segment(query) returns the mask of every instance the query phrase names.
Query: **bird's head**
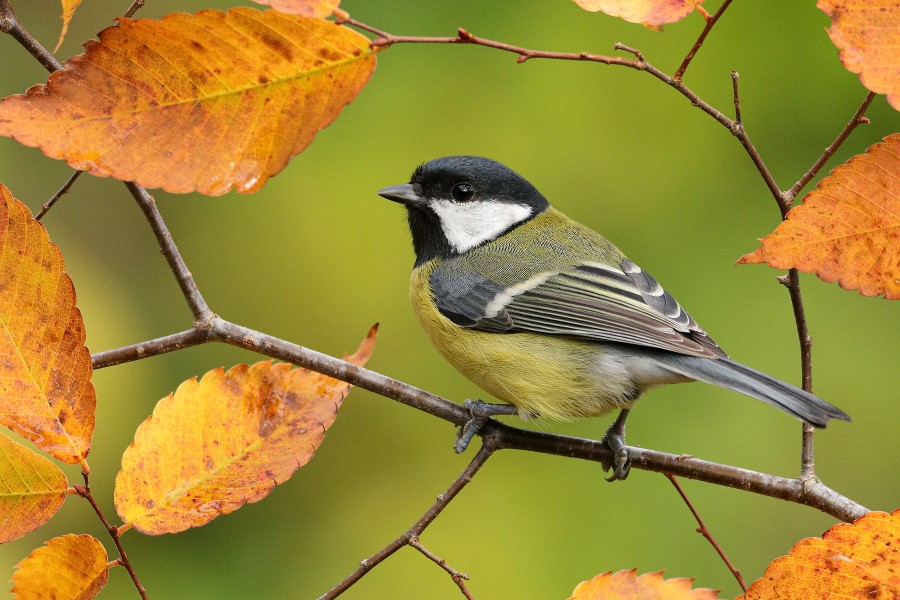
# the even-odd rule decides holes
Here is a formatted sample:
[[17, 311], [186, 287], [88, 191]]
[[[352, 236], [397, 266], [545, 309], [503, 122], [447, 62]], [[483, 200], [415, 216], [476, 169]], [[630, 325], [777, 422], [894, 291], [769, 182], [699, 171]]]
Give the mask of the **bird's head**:
[[505, 166], [491, 159], [469, 156], [454, 156], [436, 159], [419, 166], [413, 173], [409, 183], [392, 186], [378, 191], [382, 197], [406, 205], [418, 265], [437, 257], [446, 258], [461, 254], [497, 238], [529, 220], [550, 206], [547, 201], [527, 180]]

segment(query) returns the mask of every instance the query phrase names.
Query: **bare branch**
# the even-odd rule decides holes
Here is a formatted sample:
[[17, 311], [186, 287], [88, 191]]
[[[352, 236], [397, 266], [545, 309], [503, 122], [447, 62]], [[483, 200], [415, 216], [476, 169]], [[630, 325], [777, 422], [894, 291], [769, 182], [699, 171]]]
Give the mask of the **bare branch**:
[[195, 323], [204, 324], [214, 316], [199, 290], [168, 229], [157, 207], [154, 199], [143, 187], [131, 182], [125, 182], [127, 187], [145, 215], [156, 237], [161, 250], [176, 278], [184, 296], [194, 316]]
[[[485, 439], [484, 443], [473, 459], [465, 469], [448, 488], [413, 526], [381, 550], [361, 562], [359, 567], [333, 588], [321, 596], [318, 600], [331, 600], [339, 596], [357, 582], [376, 566], [404, 546], [418, 544], [418, 537], [429, 526], [454, 498], [472, 479], [475, 474], [493, 453], [495, 448], [491, 440]], [[416, 546], [424, 554], [448, 571], [467, 598], [472, 598], [462, 581], [462, 574], [447, 567], [441, 559]]]
[[121, 543], [119, 529], [110, 523], [94, 498], [91, 491], [89, 477], [89, 472], [86, 467], [82, 473], [84, 482], [83, 486], [78, 485], [74, 486], [77, 493], [88, 501], [112, 539], [119, 553], [119, 558], [113, 562], [117, 562], [126, 568], [138, 592], [143, 600], [148, 600], [147, 593], [139, 579], [129, 560]]
[[697, 522], [699, 526], [696, 531], [706, 538], [716, 551], [727, 567], [736, 579], [745, 594], [747, 591], [747, 587], [739, 570], [735, 567], [719, 544], [715, 539], [684, 491], [678, 482], [675, 476], [669, 474], [667, 477], [673, 485], [687, 506]]
[[409, 539], [408, 545], [414, 548], [429, 559], [447, 572], [460, 589], [461, 593], [469, 600], [474, 600], [474, 599], [464, 582], [470, 578], [467, 574], [458, 571], [452, 567], [443, 559], [434, 554], [423, 545], [416, 536]]
[[[317, 371], [402, 403], [457, 425], [464, 425], [471, 415], [463, 406], [400, 381], [293, 343], [214, 317], [202, 334], [209, 341], [220, 341]], [[866, 508], [835, 492], [820, 482], [785, 478], [683, 456], [634, 447], [627, 447], [633, 468], [665, 473], [747, 491], [810, 506], [845, 521], [851, 521], [868, 512]], [[602, 442], [519, 429], [491, 420], [478, 433], [484, 438], [495, 437], [495, 448], [520, 449], [600, 462], [611, 459], [610, 449]], [[97, 368], [175, 350], [187, 339], [191, 344], [203, 342], [202, 336], [195, 338], [186, 331], [157, 340], [105, 352], [92, 357]], [[137, 347], [143, 347], [143, 353], [138, 356]]]
[[20, 24], [13, 11], [10, 0], [0, 0], [0, 32], [7, 33], [15, 39], [50, 72], [62, 69], [62, 65], [51, 52], [41, 45], [37, 39]]
[[799, 192], [810, 182], [850, 135], [856, 127], [862, 124], [869, 123], [869, 119], [864, 115], [876, 94], [870, 91], [866, 96], [853, 116], [832, 144], [828, 146], [820, 157], [806, 173], [794, 184], [791, 189], [784, 193], [785, 200], [790, 207]]
[[83, 172], [76, 170], [67, 181], [47, 202], [42, 205], [42, 209], [34, 218], [39, 221], [65, 193], [67, 193], [78, 178]]
[[731, 3], [733, 0], [725, 0], [717, 12], [711, 16], [706, 17], [706, 23], [704, 28], [694, 45], [685, 57], [682, 63], [673, 76], [674, 80], [680, 82], [683, 78], [684, 74], [694, 57], [701, 47], [713, 27]]
[[135, 0], [128, 9], [123, 16], [126, 18], [131, 18], [137, 11], [144, 6], [146, 0]]
[[195, 328], [156, 339], [116, 349], [98, 353], [92, 355], [92, 365], [95, 370], [170, 352], [197, 345], [209, 341], [209, 330]]

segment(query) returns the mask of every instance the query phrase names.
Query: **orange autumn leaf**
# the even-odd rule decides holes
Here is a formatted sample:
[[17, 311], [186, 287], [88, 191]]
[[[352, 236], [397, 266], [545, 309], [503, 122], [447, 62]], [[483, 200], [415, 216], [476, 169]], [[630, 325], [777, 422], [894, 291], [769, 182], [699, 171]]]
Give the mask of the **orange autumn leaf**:
[[900, 134], [894, 134], [837, 168], [804, 198], [803, 204], [790, 210], [785, 221], [779, 224], [775, 231], [761, 240], [761, 246], [755, 251], [741, 257], [737, 263], [766, 263], [778, 269], [796, 268], [805, 272], [814, 273], [825, 282], [837, 281], [843, 289], [856, 290], [867, 296], [885, 295], [886, 299], [900, 299], [900, 172]]
[[809, 598], [863, 598], [873, 600], [896, 600], [898, 592], [896, 575], [900, 566], [900, 508], [891, 514], [880, 512], [870, 512], [851, 524], [838, 524], [831, 528], [820, 538], [807, 538], [795, 544], [788, 555], [778, 558], [770, 564], [762, 578], [752, 584], [745, 595], [739, 596], [737, 600], [767, 600], [771, 598], [786, 600], [805, 600]]
[[323, 19], [331, 15], [340, 4], [340, 0], [253, 0], [260, 4], [269, 5], [274, 9], [284, 13], [294, 14], [310, 18], [316, 18]]
[[[337, 415], [337, 411], [350, 388], [349, 384], [312, 371], [264, 361], [251, 366], [239, 365], [226, 371], [221, 368], [209, 372], [198, 382], [196, 378], [183, 382], [175, 393], [160, 401], [151, 416], [137, 430], [135, 440], [125, 452], [115, 486], [115, 506], [123, 521], [148, 534], [174, 533], [205, 524], [220, 515], [232, 512], [245, 504], [259, 501], [311, 459]], [[346, 360], [361, 367], [368, 359], [374, 346], [377, 327], [373, 327], [357, 352]]]
[[833, 20], [828, 32], [831, 40], [839, 50], [841, 62], [850, 72], [858, 74], [863, 85], [871, 91], [887, 95], [887, 100], [895, 109], [900, 110], [900, 36], [900, 0], [819, 0], [817, 6]]
[[48, 157], [64, 159], [75, 168], [177, 193], [223, 194], [233, 188], [242, 193], [255, 192], [310, 143], [318, 132], [334, 120], [365, 85], [375, 66], [375, 54], [364, 35], [327, 21], [247, 8], [237, 8], [224, 12], [206, 10], [193, 15], [173, 13], [159, 21], [120, 19], [118, 26], [101, 31], [98, 42], [87, 42], [85, 54], [71, 59], [44, 84], [0, 101], [0, 135], [12, 136], [22, 144], [39, 147]]
[[19, 538], [43, 525], [55, 514], [62, 505], [66, 497], [68, 484], [65, 475], [53, 463], [29, 449], [13, 441], [4, 435], [0, 435], [0, 544]]
[[41, 224], [33, 219], [27, 207], [12, 197], [8, 189], [0, 183], [0, 422], [60, 460], [75, 464], [88, 455], [94, 426], [96, 399], [91, 381], [92, 369], [90, 356], [84, 344], [85, 332], [81, 314], [75, 304], [75, 291], [69, 276], [65, 273], [62, 255]]
[[651, 572], [638, 576], [635, 569], [600, 574], [588, 581], [583, 582], [577, 586], [569, 600], [717, 600], [718, 594], [713, 590], [704, 588], [692, 589], [692, 579], [682, 578], [663, 579], [662, 572]]
[[70, 534], [51, 539], [46, 545], [35, 550], [17, 565], [17, 570], [11, 579], [14, 583], [12, 591], [19, 600], [44, 599], [69, 599], [88, 600], [95, 597], [106, 586], [108, 579], [108, 556], [102, 544], [90, 535], [78, 535]]
[[574, 0], [577, 5], [586, 10], [593, 12], [601, 11], [611, 16], [618, 17], [626, 21], [655, 27], [679, 21], [691, 13], [704, 0]]
[[62, 29], [57, 43], [54, 49], [54, 53], [57, 51], [63, 42], [70, 22], [75, 12], [82, 0], [61, 0], [62, 8], [62, 12], [61, 16], [62, 22]]

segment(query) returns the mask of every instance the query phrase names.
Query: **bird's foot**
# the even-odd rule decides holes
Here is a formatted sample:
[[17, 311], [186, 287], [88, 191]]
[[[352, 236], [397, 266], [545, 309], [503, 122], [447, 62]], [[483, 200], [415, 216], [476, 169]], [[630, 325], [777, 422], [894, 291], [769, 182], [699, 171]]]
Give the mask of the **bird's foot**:
[[517, 409], [513, 406], [505, 404], [489, 404], [477, 399], [476, 400], [466, 399], [463, 406], [469, 411], [471, 417], [463, 426], [458, 428], [458, 433], [454, 448], [457, 453], [461, 453], [465, 451], [472, 439], [481, 429], [491, 416], [502, 415], [512, 415], [517, 414]]
[[[613, 471], [610, 477], [606, 478], [607, 481], [625, 480], [630, 473], [631, 463], [625, 442], [624, 415], [620, 415], [608, 429], [601, 439], [601, 443], [606, 444], [611, 450], [613, 455], [611, 464], [605, 461], [602, 464], [604, 470], [609, 471], [612, 467]], [[627, 415], [627, 411], [622, 412]]]

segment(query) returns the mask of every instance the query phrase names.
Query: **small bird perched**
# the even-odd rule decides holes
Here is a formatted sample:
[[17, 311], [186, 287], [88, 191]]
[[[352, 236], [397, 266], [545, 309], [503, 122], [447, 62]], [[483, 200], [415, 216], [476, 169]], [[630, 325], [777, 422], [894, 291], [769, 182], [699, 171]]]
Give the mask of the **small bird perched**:
[[410, 294], [414, 310], [434, 345], [457, 370], [482, 388], [513, 406], [467, 401], [472, 417], [456, 446], [460, 452], [489, 416], [503, 414], [560, 419], [601, 415], [617, 408], [622, 410], [602, 439], [613, 452], [613, 480], [626, 478], [630, 466], [625, 441], [625, 419], [636, 400], [649, 389], [662, 384], [701, 381], [727, 388], [763, 401], [820, 428], [831, 418], [850, 420], [844, 412], [805, 391], [729, 359], [726, 354], [655, 279], [630, 260], [604, 237], [556, 210], [527, 180], [498, 162], [481, 157], [455, 156], [436, 159], [417, 167], [408, 183], [382, 189], [377, 194], [406, 206], [416, 259], [411, 277]]

